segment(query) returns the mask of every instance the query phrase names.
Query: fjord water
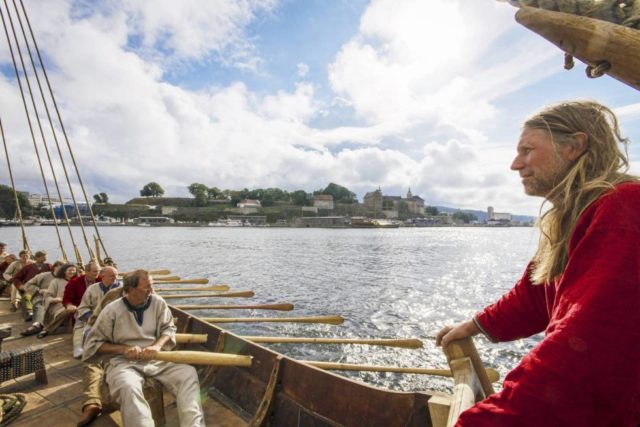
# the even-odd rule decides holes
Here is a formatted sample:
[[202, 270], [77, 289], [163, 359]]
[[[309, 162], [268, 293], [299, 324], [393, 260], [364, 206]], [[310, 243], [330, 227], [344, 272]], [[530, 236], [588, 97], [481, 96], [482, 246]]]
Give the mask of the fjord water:
[[[350, 363], [421, 367], [447, 367], [441, 349], [434, 346], [433, 336], [444, 325], [467, 319], [510, 289], [519, 277], [535, 249], [538, 234], [534, 228], [462, 228], [337, 229], [256, 228], [101, 227], [101, 233], [110, 255], [116, 259], [121, 271], [142, 267], [150, 269], [169, 268], [173, 274], [186, 278], [208, 277], [211, 283], [227, 283], [232, 291], [253, 290], [257, 295], [251, 299], [195, 299], [171, 300], [175, 304], [248, 304], [290, 302], [296, 306], [293, 312], [278, 312], [251, 310], [193, 311], [196, 315], [215, 317], [342, 315], [346, 320], [341, 326], [306, 324], [224, 324], [225, 328], [242, 335], [262, 335], [381, 338], [412, 337], [423, 339], [425, 347], [418, 350], [365, 346], [278, 344], [269, 347], [295, 358]], [[479, 352], [486, 365], [497, 368], [503, 376], [541, 338], [537, 337], [510, 343], [494, 344], [482, 337], [475, 339]], [[445, 389], [451, 386], [452, 380], [417, 375], [353, 372], [345, 375], [397, 390]], [[33, 250], [48, 249], [51, 261], [60, 256], [53, 226], [26, 228], [30, 246]], [[0, 240], [7, 242], [13, 253], [20, 244], [19, 228], [0, 228]], [[77, 243], [83, 242], [79, 227], [72, 227]]]

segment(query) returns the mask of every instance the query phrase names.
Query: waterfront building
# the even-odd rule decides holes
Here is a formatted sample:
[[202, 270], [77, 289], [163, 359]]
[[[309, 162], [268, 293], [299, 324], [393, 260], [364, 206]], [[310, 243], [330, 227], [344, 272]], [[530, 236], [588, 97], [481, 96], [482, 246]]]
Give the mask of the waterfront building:
[[349, 221], [347, 217], [341, 216], [316, 216], [314, 217], [301, 217], [297, 219], [296, 224], [301, 227], [305, 227], [312, 228], [310, 227], [331, 228], [340, 228], [349, 226]]
[[319, 210], [334, 210], [334, 200], [332, 195], [320, 194], [313, 196], [313, 206]]
[[146, 216], [144, 217], [138, 217], [133, 220], [134, 224], [160, 225], [172, 224], [175, 222], [172, 218], [160, 216]]

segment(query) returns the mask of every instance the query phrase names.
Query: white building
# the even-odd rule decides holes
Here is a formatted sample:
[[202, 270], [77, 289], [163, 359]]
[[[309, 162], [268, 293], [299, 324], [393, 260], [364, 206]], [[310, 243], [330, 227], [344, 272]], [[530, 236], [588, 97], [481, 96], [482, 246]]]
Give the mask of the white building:
[[262, 203], [258, 200], [248, 199], [242, 199], [237, 205], [238, 208], [260, 208]]
[[320, 194], [313, 197], [313, 206], [318, 209], [333, 210], [334, 208], [334, 203], [333, 196], [331, 195]]
[[509, 213], [503, 213], [495, 212], [493, 207], [489, 206], [487, 209], [487, 222], [492, 221], [511, 222], [512, 220], [512, 215]]

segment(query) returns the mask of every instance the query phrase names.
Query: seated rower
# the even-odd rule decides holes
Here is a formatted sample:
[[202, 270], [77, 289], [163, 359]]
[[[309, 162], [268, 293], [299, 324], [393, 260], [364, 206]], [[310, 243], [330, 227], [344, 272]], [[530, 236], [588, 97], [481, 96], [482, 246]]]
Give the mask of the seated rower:
[[20, 307], [20, 301], [19, 294], [17, 288], [13, 284], [13, 276], [21, 269], [25, 266], [32, 263], [30, 250], [23, 250], [19, 252], [19, 258], [15, 261], [9, 265], [3, 273], [3, 279], [9, 283], [11, 288], [11, 311], [14, 312]]
[[87, 288], [101, 279], [99, 276], [100, 268], [97, 262], [91, 261], [84, 266], [84, 273], [79, 275], [70, 281], [64, 292], [63, 303], [65, 307], [74, 317], [75, 322], [73, 336], [73, 358], [80, 358], [82, 354], [82, 346], [84, 327], [84, 321], [77, 317], [78, 306], [80, 305]]
[[[77, 427], [81, 427], [90, 424], [102, 411], [101, 389], [101, 384], [104, 373], [104, 364], [102, 359], [95, 358], [99, 360], [91, 361], [86, 361], [83, 365], [83, 378], [82, 376], [84, 401], [82, 407], [82, 414], [80, 419], [77, 424]], [[97, 318], [103, 309], [110, 303], [122, 297], [122, 286], [116, 281], [117, 275], [117, 270], [112, 267], [104, 267], [101, 273], [103, 283], [115, 282], [107, 289], [100, 288], [101, 292], [106, 289], [105, 295], [97, 294], [99, 298], [87, 316], [81, 315], [86, 318], [85, 327], [85, 337], [89, 333]], [[83, 298], [95, 292], [91, 289], [99, 284], [94, 284], [88, 288]], [[84, 312], [84, 307], [82, 302], [78, 312]]]
[[33, 324], [26, 330], [20, 333], [20, 335], [25, 336], [36, 334], [40, 332], [44, 329], [44, 319], [45, 315], [44, 302], [44, 296], [51, 283], [55, 278], [55, 275], [64, 263], [63, 261], [56, 261], [53, 265], [52, 271], [44, 272], [37, 275], [28, 281], [25, 285], [25, 297], [31, 301], [33, 310]]
[[36, 251], [34, 258], [35, 262], [28, 264], [15, 273], [12, 279], [14, 285], [18, 292], [21, 303], [23, 318], [24, 316], [25, 321], [31, 321], [33, 317], [32, 306], [32, 302], [30, 296], [25, 291], [25, 283], [37, 275], [44, 272], [49, 272], [52, 268], [51, 264], [47, 263], [47, 251]]
[[123, 297], [106, 306], [100, 314], [87, 338], [84, 348], [83, 360], [95, 361], [94, 356], [110, 356], [106, 366], [106, 380], [112, 396], [120, 405], [125, 426], [154, 426], [150, 407], [144, 398], [142, 387], [145, 376], [155, 378], [176, 396], [178, 410], [181, 426], [205, 426], [200, 401], [200, 388], [195, 368], [188, 365], [152, 360], [159, 350], [172, 348], [175, 344], [175, 328], [172, 315], [165, 301], [153, 293], [153, 281], [148, 271], [137, 270], [125, 276], [123, 283]]
[[7, 281], [4, 277], [4, 273], [11, 264], [17, 260], [16, 254], [8, 254], [0, 264], [0, 296], [2, 296], [7, 288], [9, 284], [10, 286], [11, 280]]
[[38, 332], [37, 338], [44, 338], [49, 332], [53, 332], [72, 314], [64, 306], [62, 302], [65, 289], [70, 281], [76, 276], [76, 267], [72, 264], [63, 264], [60, 268], [44, 293], [43, 310], [44, 311], [43, 322], [44, 327]]

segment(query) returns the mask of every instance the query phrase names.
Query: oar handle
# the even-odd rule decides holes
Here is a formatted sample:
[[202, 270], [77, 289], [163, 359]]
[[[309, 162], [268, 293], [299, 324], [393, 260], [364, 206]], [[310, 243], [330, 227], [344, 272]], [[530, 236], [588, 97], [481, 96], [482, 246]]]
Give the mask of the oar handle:
[[[229, 290], [229, 286], [225, 285], [214, 285], [216, 286], [192, 287], [172, 287], [168, 288], [158, 287], [155, 288], [156, 291], [171, 292], [176, 292], [199, 291], [220, 291], [224, 292]], [[163, 282], [159, 284], [164, 284]]]
[[186, 334], [176, 333], [175, 335], [177, 344], [196, 343], [206, 343], [209, 337], [205, 334]]
[[[450, 369], [440, 369], [422, 368], [402, 367], [367, 365], [313, 361], [300, 361], [303, 363], [323, 369], [328, 370], [359, 371], [384, 372], [422, 374], [438, 376], [453, 377], [453, 375]], [[491, 368], [486, 368], [487, 374], [491, 382], [495, 382], [499, 380], [500, 376], [496, 370]]]
[[254, 323], [265, 322], [288, 323], [316, 323], [333, 324], [338, 325], [344, 323], [344, 318], [338, 315], [339, 316], [325, 316], [303, 317], [292, 317], [270, 318], [255, 317], [247, 318], [202, 318], [201, 320], [211, 323]]
[[[157, 275], [167, 275], [171, 274], [171, 271], [167, 269], [160, 269], [158, 270], [150, 270], [149, 273], [154, 276]], [[122, 276], [123, 276], [127, 273], [120, 273], [117, 275]]]
[[189, 298], [194, 298], [205, 297], [209, 298], [218, 297], [232, 298], [237, 297], [249, 298], [255, 295], [253, 291], [241, 291], [243, 292], [227, 293], [221, 293], [199, 294], [177, 294], [161, 295], [162, 298], [166, 299]]
[[160, 351], [155, 355], [154, 359], [169, 362], [202, 365], [235, 366], [251, 366], [252, 362], [252, 357], [250, 356], [220, 353], [193, 351]]
[[214, 309], [256, 309], [269, 310], [290, 311], [294, 309], [294, 305], [289, 303], [282, 303], [280, 304], [268, 304], [246, 305], [208, 305], [204, 304], [188, 305], [176, 305], [175, 307], [182, 310], [191, 310]]
[[304, 337], [278, 337], [256, 336], [244, 336], [243, 338], [256, 343], [297, 343], [320, 344], [351, 344], [368, 345], [385, 346], [414, 349], [423, 347], [422, 341], [417, 339], [360, 339], [338, 338], [326, 338]]
[[181, 279], [176, 276], [175, 277], [165, 278], [154, 278], [154, 282], [158, 284], [208, 284], [210, 280], [205, 278], [185, 279]]

